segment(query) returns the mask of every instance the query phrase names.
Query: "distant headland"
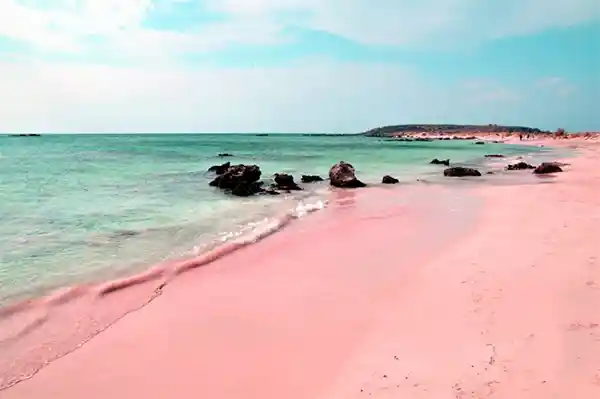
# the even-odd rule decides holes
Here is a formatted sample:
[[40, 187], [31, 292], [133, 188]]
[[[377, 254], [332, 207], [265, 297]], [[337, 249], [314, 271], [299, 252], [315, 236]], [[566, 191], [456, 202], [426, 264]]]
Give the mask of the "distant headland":
[[400, 134], [421, 133], [445, 135], [445, 134], [466, 133], [506, 133], [529, 134], [552, 133], [548, 131], [542, 131], [541, 129], [521, 126], [507, 126], [494, 124], [482, 125], [468, 125], [446, 124], [405, 124], [403, 125], [393, 125], [380, 127], [372, 129], [363, 133], [363, 135], [377, 137], [387, 137]]

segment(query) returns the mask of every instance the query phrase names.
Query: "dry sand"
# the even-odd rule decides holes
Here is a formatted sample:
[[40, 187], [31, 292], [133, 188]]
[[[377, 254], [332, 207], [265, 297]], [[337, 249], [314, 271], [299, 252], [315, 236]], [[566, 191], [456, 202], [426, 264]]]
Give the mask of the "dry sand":
[[232, 398], [289, 399], [314, 398], [481, 398], [600, 399], [600, 143], [568, 140], [583, 149], [564, 174], [539, 179], [546, 184], [507, 186], [443, 187], [428, 185], [389, 190], [379, 189], [339, 192], [331, 207], [255, 245], [243, 249], [204, 268], [190, 271], [164, 288], [163, 294], [141, 310], [131, 313], [79, 349], [44, 368], [32, 378], [0, 393], [0, 398]]

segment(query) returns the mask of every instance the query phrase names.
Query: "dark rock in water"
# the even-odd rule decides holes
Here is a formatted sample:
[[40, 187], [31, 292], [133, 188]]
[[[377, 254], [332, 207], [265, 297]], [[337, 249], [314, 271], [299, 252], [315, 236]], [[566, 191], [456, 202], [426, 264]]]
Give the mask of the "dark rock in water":
[[221, 157], [232, 157], [233, 155], [234, 154], [226, 153], [219, 153], [218, 156]]
[[382, 183], [385, 184], [395, 184], [399, 183], [399, 180], [391, 176], [387, 175], [382, 178]]
[[227, 162], [221, 165], [215, 165], [211, 166], [208, 170], [208, 172], [214, 172], [218, 175], [222, 175], [223, 174], [229, 169], [231, 165], [230, 162]]
[[255, 194], [261, 193], [265, 190], [261, 188], [263, 184], [262, 182], [254, 182], [248, 183], [244, 182], [240, 182], [231, 190], [231, 194], [237, 196], [246, 197], [251, 196]]
[[15, 134], [9, 135], [12, 137], [41, 137], [41, 134], [27, 133], [25, 134]]
[[505, 156], [501, 154], [486, 154], [485, 157], [488, 158], [504, 158]]
[[470, 168], [460, 167], [453, 167], [446, 169], [444, 172], [444, 176], [451, 177], [455, 177], [476, 176], [481, 176], [481, 174], [478, 170]]
[[478, 141], [473, 144], [479, 145], [483, 145], [486, 143], [483, 141]]
[[431, 164], [442, 165], [449, 166], [450, 164], [450, 160], [448, 159], [444, 160], [440, 160], [436, 158], [429, 163]]
[[425, 142], [434, 141], [430, 138], [428, 138], [418, 137], [413, 140], [415, 141], [421, 142]]
[[357, 188], [366, 186], [367, 185], [356, 178], [355, 171], [354, 167], [350, 164], [343, 161], [340, 161], [331, 168], [329, 172], [330, 184], [335, 187], [344, 188]]
[[564, 172], [563, 171], [559, 164], [555, 162], [544, 162], [536, 168], [533, 172], [535, 174], [549, 174], [553, 173]]
[[535, 166], [533, 166], [524, 162], [518, 162], [518, 163], [506, 166], [506, 170], [512, 171], [510, 170], [518, 170], [535, 169]]
[[493, 171], [489, 171], [485, 173], [488, 175], [492, 175], [495, 173]]
[[303, 183], [307, 183], [318, 182], [325, 180], [324, 179], [317, 175], [302, 175], [301, 180]]
[[241, 164], [239, 165], [231, 166], [222, 174], [217, 177], [208, 185], [232, 192], [230, 193], [237, 196], [249, 196], [263, 191], [262, 187], [262, 182], [257, 181], [261, 178], [260, 168], [256, 165], [245, 165]]
[[287, 174], [283, 174], [276, 173], [274, 176], [275, 188], [282, 190], [301, 190], [301, 188], [296, 184], [292, 175]]

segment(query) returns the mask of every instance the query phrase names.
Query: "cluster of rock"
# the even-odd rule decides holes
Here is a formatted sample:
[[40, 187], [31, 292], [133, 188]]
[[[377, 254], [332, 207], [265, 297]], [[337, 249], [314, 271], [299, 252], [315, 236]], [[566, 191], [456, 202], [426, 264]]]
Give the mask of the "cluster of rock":
[[[270, 186], [265, 188], [261, 178], [262, 173], [258, 165], [234, 165], [227, 162], [220, 165], [211, 166], [208, 171], [213, 172], [217, 175], [209, 184], [220, 189], [237, 196], [249, 196], [257, 194], [278, 195], [283, 192], [303, 190], [295, 181], [292, 175], [284, 173], [276, 173], [273, 177], [273, 182]], [[359, 188], [367, 186], [357, 178], [355, 169], [352, 164], [341, 161], [331, 167], [329, 174], [329, 182], [331, 186], [341, 188]], [[440, 160], [436, 158], [429, 163], [447, 166], [443, 173], [446, 177], [479, 177], [483, 174], [478, 169], [460, 166], [450, 166], [450, 159]], [[562, 172], [561, 164], [554, 162], [544, 162], [537, 167], [523, 162], [507, 165], [506, 170], [510, 171], [521, 170], [533, 170], [533, 174], [548, 174]], [[322, 177], [315, 175], [302, 175], [301, 183], [311, 183], [325, 181]], [[391, 176], [387, 175], [382, 178], [382, 184], [398, 184], [399, 180]], [[501, 158], [505, 156], [498, 154], [492, 154], [485, 157], [492, 158]]]
[[[264, 182], [260, 181], [262, 173], [258, 165], [248, 165], [240, 164], [235, 166], [228, 162], [223, 164], [211, 166], [207, 171], [216, 173], [216, 176], [208, 185], [216, 187], [236, 196], [248, 196], [259, 194], [277, 195], [283, 192], [287, 192], [303, 190], [295, 181], [293, 175], [282, 173], [276, 173], [273, 177], [273, 183], [270, 187], [264, 188]], [[329, 181], [332, 186], [342, 188], [354, 188], [365, 187], [366, 184], [357, 179], [355, 169], [351, 164], [341, 161], [333, 166], [329, 172]], [[317, 175], [302, 175], [301, 179], [303, 183], [311, 183], [323, 181], [325, 180]]]
[[[522, 161], [517, 163], [506, 166], [506, 171], [527, 170], [533, 170], [533, 174], [549, 174], [562, 172], [562, 164], [555, 162], [544, 162], [538, 166], [534, 166]], [[471, 168], [459, 166], [453, 166], [444, 170], [444, 176], [453, 177], [482, 176], [482, 174], [479, 170]], [[433, 164], [450, 166], [450, 160], [440, 160], [436, 158], [429, 163]], [[487, 158], [504, 158], [505, 156], [501, 154], [490, 154], [484, 156]], [[493, 172], [487, 172], [487, 174], [493, 174]]]
[[259, 181], [262, 173], [257, 165], [241, 165], [229, 166], [225, 171], [219, 170], [222, 174], [217, 173], [217, 177], [209, 183], [210, 186], [217, 187], [230, 193], [237, 196], [249, 196], [264, 192], [266, 191], [262, 188], [263, 183]]
[[517, 170], [533, 170], [533, 174], [549, 174], [563, 172], [562, 165], [556, 162], [545, 162], [537, 166], [538, 167], [523, 162], [519, 162], [508, 166], [505, 168], [510, 171]]

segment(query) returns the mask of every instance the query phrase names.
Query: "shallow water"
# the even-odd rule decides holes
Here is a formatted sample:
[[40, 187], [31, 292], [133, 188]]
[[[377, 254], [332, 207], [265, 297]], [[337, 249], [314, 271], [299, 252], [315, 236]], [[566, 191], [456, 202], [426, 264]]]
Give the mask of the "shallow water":
[[[289, 196], [240, 199], [229, 197], [207, 185], [212, 176], [205, 172], [209, 166], [227, 161], [259, 164], [266, 182], [276, 172], [293, 173], [298, 181], [301, 174], [318, 174], [325, 177], [331, 165], [340, 160], [351, 162], [356, 168], [360, 179], [376, 185], [384, 174], [391, 174], [407, 184], [419, 179], [439, 181], [442, 167], [427, 164], [433, 158], [450, 159], [454, 162], [480, 165], [486, 153], [500, 153], [515, 156], [533, 153], [543, 154], [545, 149], [497, 144], [475, 145], [469, 141], [400, 142], [359, 136], [338, 136], [223, 134], [205, 135], [50, 135], [39, 137], [0, 137], [0, 304], [37, 295], [61, 286], [113, 278], [134, 273], [158, 262], [202, 252], [221, 242], [268, 222], [270, 217], [296, 206], [297, 202], [315, 203], [329, 191], [326, 183], [305, 185], [305, 191]], [[220, 158], [216, 155], [223, 152], [235, 154], [230, 158]]]

